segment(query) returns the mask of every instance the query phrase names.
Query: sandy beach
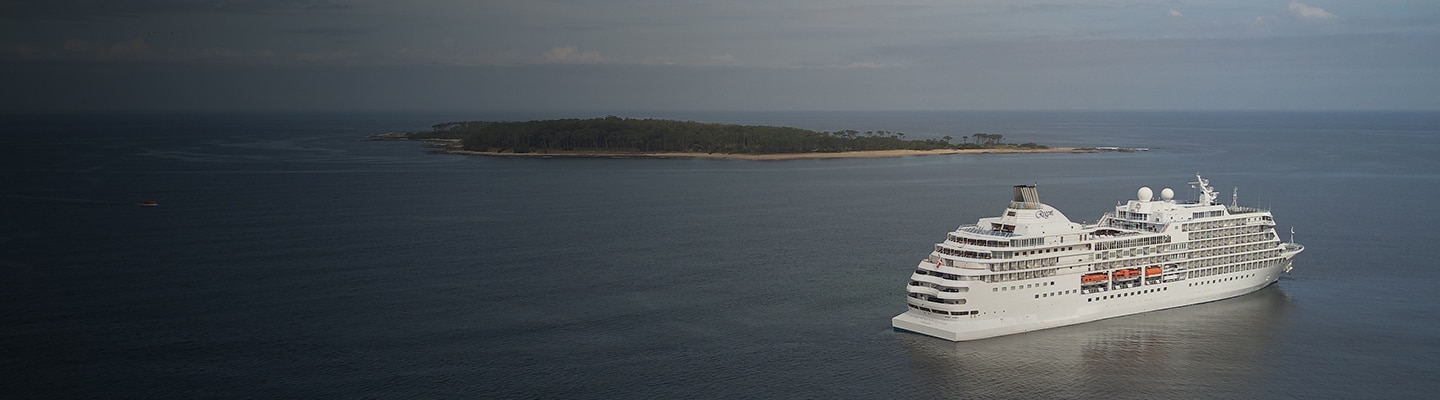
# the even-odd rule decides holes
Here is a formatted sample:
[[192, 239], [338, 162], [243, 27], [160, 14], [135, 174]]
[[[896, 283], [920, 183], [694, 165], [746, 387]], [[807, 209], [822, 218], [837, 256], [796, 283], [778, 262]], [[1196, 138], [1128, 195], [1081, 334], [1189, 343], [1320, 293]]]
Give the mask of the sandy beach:
[[451, 139], [426, 139], [427, 145], [436, 149], [435, 153], [500, 157], [559, 158], [694, 158], [777, 161], [782, 160], [860, 158], [873, 158], [967, 154], [1007, 154], [1030, 153], [1086, 153], [1097, 152], [1093, 149], [1069, 148], [1025, 149], [981, 149], [895, 150], [855, 151], [848, 152], [812, 153], [744, 154], [677, 152], [609, 152], [587, 151], [555, 151], [526, 153], [492, 152], [464, 150], [459, 147], [459, 141]]

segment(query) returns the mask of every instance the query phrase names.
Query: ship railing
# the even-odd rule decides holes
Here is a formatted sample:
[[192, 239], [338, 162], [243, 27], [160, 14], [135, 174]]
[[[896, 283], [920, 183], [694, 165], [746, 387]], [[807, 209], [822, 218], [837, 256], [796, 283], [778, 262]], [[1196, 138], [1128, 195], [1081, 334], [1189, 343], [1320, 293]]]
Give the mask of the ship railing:
[[960, 226], [957, 230], [971, 233], [1002, 237], [1014, 237], [1013, 233], [1008, 232], [984, 229], [974, 225]]
[[1234, 214], [1255, 213], [1262, 212], [1266, 212], [1270, 210], [1252, 207], [1238, 206], [1234, 207], [1228, 207], [1229, 213]]

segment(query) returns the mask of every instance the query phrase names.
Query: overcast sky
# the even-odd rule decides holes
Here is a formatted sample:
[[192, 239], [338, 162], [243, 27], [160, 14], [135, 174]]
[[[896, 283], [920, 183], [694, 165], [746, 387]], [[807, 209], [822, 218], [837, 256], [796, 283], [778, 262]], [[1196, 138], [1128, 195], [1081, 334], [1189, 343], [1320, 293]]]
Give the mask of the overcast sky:
[[403, 110], [414, 109], [723, 110], [1440, 110], [1440, 3], [1433, 0], [1212, 0], [1178, 1], [1112, 0], [956, 0], [870, 1], [848, 0], [416, 0], [0, 0], [0, 76], [7, 90], [0, 105], [9, 110], [168, 110], [172, 109]]

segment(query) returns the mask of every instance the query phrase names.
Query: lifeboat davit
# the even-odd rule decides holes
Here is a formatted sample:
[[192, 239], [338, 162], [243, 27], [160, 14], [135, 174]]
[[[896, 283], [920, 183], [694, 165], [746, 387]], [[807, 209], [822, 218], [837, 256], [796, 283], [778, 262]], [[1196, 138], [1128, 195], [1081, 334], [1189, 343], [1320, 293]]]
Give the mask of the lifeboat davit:
[[1114, 278], [1118, 280], [1121, 279], [1126, 279], [1136, 277], [1140, 275], [1139, 269], [1123, 269], [1114, 271]]

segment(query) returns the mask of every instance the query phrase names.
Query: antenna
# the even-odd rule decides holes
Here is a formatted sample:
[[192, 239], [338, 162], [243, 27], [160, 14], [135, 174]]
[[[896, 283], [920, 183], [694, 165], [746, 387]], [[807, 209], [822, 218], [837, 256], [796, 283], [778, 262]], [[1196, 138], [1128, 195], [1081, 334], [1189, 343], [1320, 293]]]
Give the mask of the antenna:
[[1213, 188], [1209, 186], [1208, 180], [1204, 178], [1197, 171], [1196, 176], [1196, 181], [1188, 183], [1193, 186], [1191, 187], [1198, 188], [1201, 192], [1198, 203], [1202, 205], [1215, 205], [1216, 195]]
[[1238, 185], [1237, 187], [1233, 187], [1232, 194], [1232, 208], [1238, 209]]
[[1293, 226], [1290, 229], [1290, 243], [1294, 244], [1294, 238], [1295, 230]]

